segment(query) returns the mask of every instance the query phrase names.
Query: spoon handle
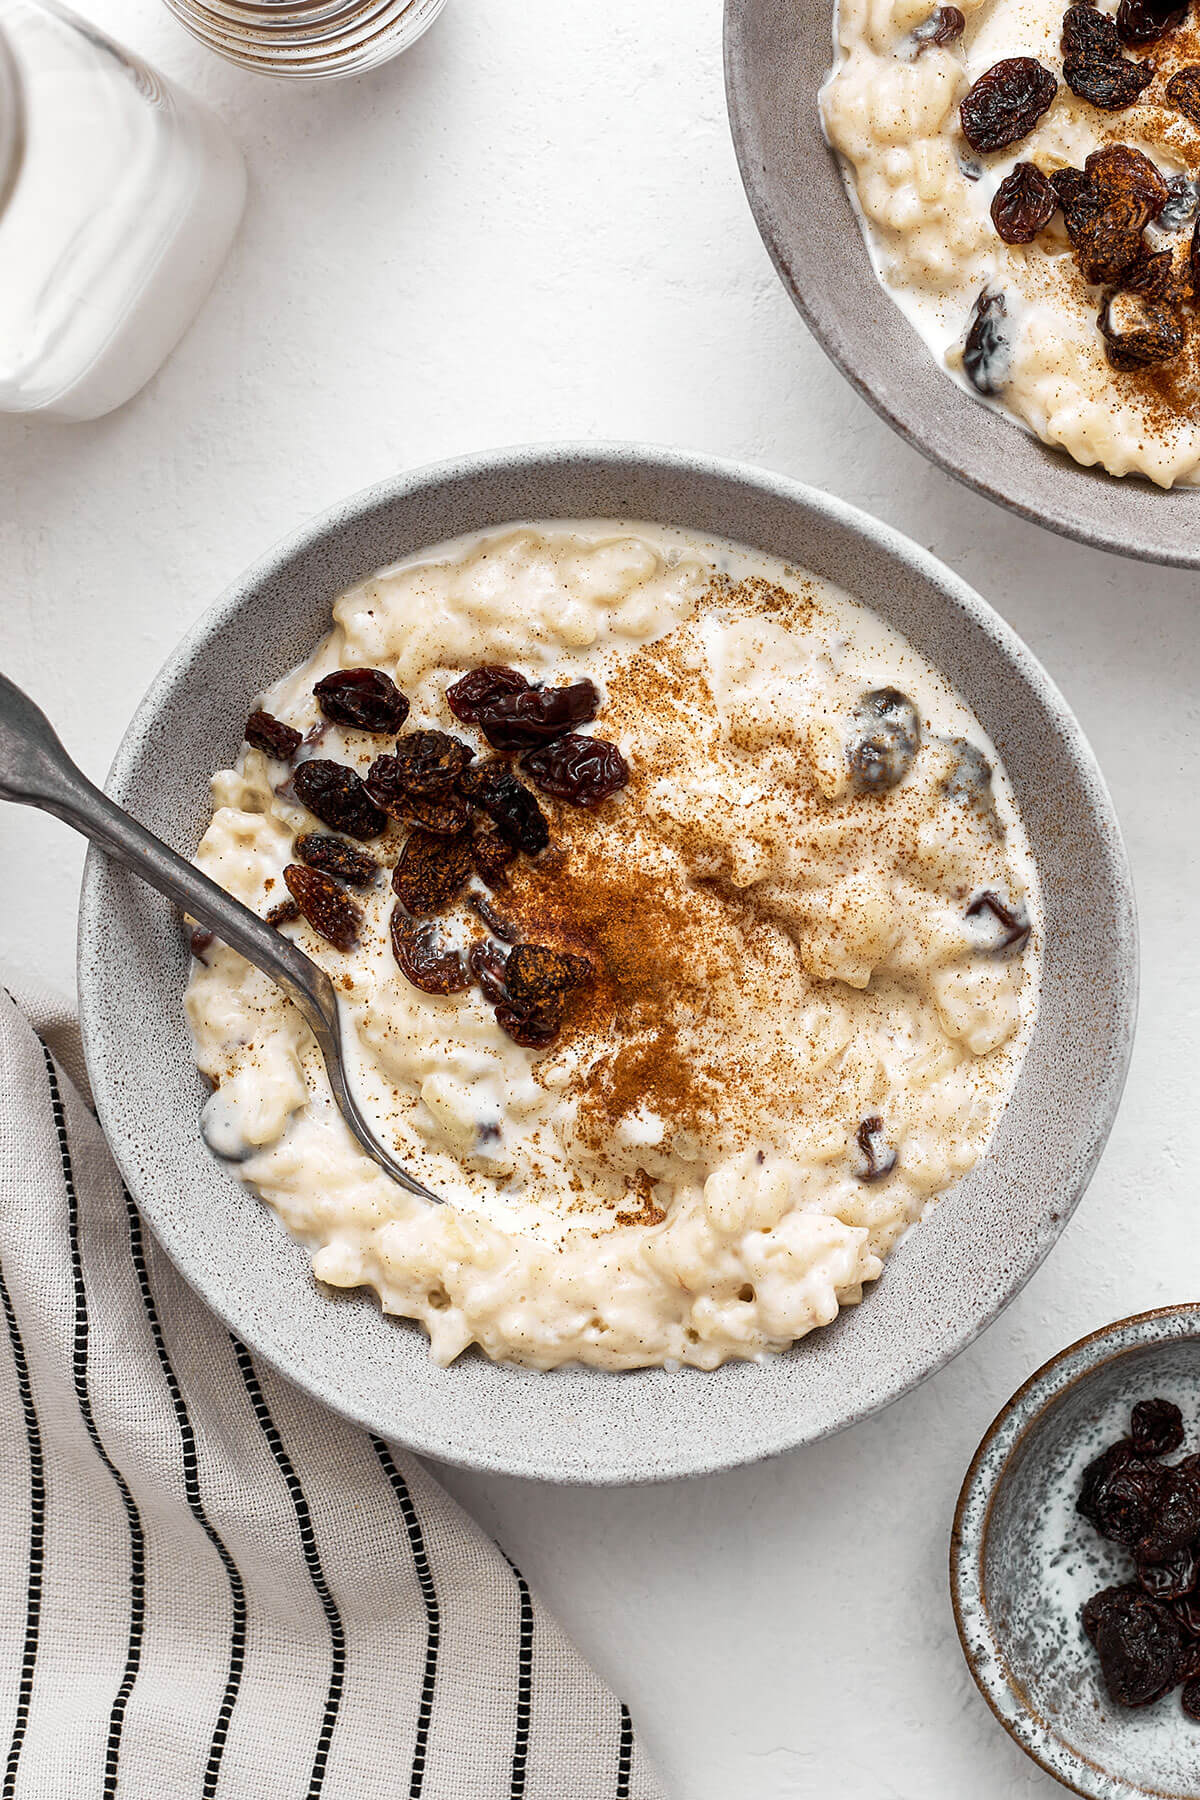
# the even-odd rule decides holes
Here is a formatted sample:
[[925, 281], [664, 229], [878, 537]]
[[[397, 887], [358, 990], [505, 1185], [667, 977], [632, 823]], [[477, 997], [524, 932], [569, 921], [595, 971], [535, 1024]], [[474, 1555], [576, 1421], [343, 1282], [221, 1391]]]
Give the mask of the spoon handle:
[[354, 1135], [370, 1157], [406, 1190], [438, 1205], [442, 1198], [409, 1175], [379, 1143], [347, 1077], [337, 996], [329, 977], [295, 945], [121, 809], [83, 775], [70, 758], [43, 712], [12, 682], [0, 672], [0, 799], [38, 807], [68, 824], [184, 910], [277, 983], [298, 1008], [312, 1032], [324, 1060], [336, 1103]]
[[84, 776], [68, 755], [44, 713], [8, 678], [0, 673], [0, 799], [36, 807], [62, 820], [130, 869], [274, 979], [297, 1004], [311, 1026], [314, 1006], [319, 1015], [336, 1001], [328, 978], [301, 950], [116, 805]]

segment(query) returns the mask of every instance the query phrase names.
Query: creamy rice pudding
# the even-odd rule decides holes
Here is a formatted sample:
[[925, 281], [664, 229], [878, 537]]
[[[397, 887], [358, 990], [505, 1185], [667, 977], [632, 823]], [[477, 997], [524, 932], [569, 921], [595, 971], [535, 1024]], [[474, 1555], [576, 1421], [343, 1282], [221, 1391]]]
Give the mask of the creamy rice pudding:
[[1035, 1016], [1040, 950], [1038, 885], [1021, 822], [993, 745], [952, 687], [911, 645], [850, 597], [774, 559], [657, 525], [588, 522], [509, 526], [448, 544], [377, 574], [336, 600], [333, 630], [308, 662], [261, 697], [236, 766], [213, 778], [214, 814], [196, 859], [223, 886], [293, 936], [334, 978], [355, 1050], [355, 1083], [384, 1143], [449, 1205], [432, 1206], [402, 1191], [364, 1156], [334, 1108], [320, 1057], [300, 1017], [271, 982], [226, 947], [200, 939], [187, 999], [200, 1067], [215, 1085], [202, 1120], [205, 1137], [310, 1249], [321, 1282], [374, 1288], [387, 1311], [421, 1321], [442, 1364], [469, 1347], [534, 1365], [717, 1364], [780, 1349], [860, 1299], [900, 1236], [983, 1155], [1018, 1072]]
[[972, 0], [932, 10], [927, 0], [838, 0], [835, 65], [821, 96], [825, 133], [844, 159], [877, 273], [943, 367], [973, 394], [1016, 417], [1043, 440], [1116, 475], [1140, 472], [1163, 486], [1200, 481], [1200, 242], [1196, 237], [1200, 131], [1200, 32], [1185, 0], [1103, 0], [1064, 7], [1064, 0]]

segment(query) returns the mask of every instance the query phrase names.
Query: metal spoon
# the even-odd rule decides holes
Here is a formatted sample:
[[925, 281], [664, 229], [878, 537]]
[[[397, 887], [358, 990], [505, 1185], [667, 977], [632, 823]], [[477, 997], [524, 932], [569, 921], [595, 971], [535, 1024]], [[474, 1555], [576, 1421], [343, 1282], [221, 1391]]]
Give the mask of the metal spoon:
[[96, 788], [71, 761], [45, 715], [13, 682], [0, 673], [0, 799], [34, 806], [64, 821], [173, 902], [276, 982], [302, 1013], [323, 1056], [335, 1100], [351, 1132], [368, 1155], [404, 1189], [438, 1205], [445, 1202], [410, 1175], [381, 1146], [360, 1109], [347, 1079], [341, 1019], [335, 991], [329, 977], [299, 948], [136, 821]]

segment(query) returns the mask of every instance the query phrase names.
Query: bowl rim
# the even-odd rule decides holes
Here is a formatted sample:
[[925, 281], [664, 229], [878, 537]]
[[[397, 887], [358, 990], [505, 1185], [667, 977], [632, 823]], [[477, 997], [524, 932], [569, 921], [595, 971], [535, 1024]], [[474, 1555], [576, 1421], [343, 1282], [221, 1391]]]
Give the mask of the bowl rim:
[[[786, 251], [765, 178], [766, 167], [750, 87], [744, 32], [751, 9], [761, 0], [723, 0], [723, 58], [726, 105], [739, 172], [752, 216], [779, 280], [824, 353], [858, 393], [905, 442], [953, 479], [1033, 524], [1094, 549], [1169, 567], [1192, 569], [1200, 568], [1200, 537], [1180, 531], [1172, 542], [1156, 541], [1121, 519], [1119, 504], [1101, 513], [1101, 520], [1112, 514], [1112, 525], [1083, 523], [1070, 506], [1054, 505], [1048, 483], [1045, 499], [1034, 500], [1003, 489], [990, 475], [986, 458], [969, 469], [943, 447], [936, 432], [905, 414], [857, 368], [850, 336], [805, 289]], [[1077, 463], [1068, 451], [1045, 444], [1019, 420], [1000, 414], [995, 423], [1025, 433], [1048, 458], [1047, 473], [1059, 468], [1066, 480], [1106, 481], [1116, 498], [1125, 484], [1163, 495], [1196, 492], [1185, 483], [1160, 491], [1146, 476], [1113, 476], [1097, 467]], [[827, 145], [830, 165], [838, 184], [849, 189], [840, 156]], [[831, 4], [831, 38], [837, 0], [814, 0], [817, 5]], [[949, 379], [929, 357], [929, 368], [943, 383]], [[886, 293], [872, 268], [870, 277]], [[831, 69], [837, 48], [831, 42]]]
[[[929, 1366], [899, 1374], [881, 1391], [827, 1425], [800, 1431], [785, 1418], [750, 1451], [731, 1451], [714, 1437], [664, 1466], [650, 1456], [625, 1457], [620, 1468], [552, 1471], [535, 1455], [520, 1463], [483, 1445], [464, 1449], [415, 1431], [403, 1439], [413, 1450], [458, 1466], [568, 1484], [625, 1485], [715, 1472], [779, 1455], [847, 1428], [900, 1399], [954, 1359], [991, 1325], [1046, 1259], [1087, 1190], [1119, 1108], [1132, 1052], [1137, 1016], [1139, 950], [1132, 876], [1111, 796], [1084, 732], [1050, 676], [1008, 622], [953, 569], [894, 527], [832, 494], [755, 465], [650, 444], [583, 440], [525, 444], [487, 449], [398, 472], [324, 509], [295, 529], [241, 573], [186, 631], [149, 686], [123, 735], [105, 782], [106, 791], [121, 787], [138, 755], [139, 728], [152, 721], [182, 668], [219, 636], [248, 594], [279, 576], [296, 556], [380, 507], [448, 484], [566, 464], [614, 473], [636, 468], [672, 476], [707, 476], [816, 513], [887, 553], [943, 592], [1027, 679], [1049, 721], [1062, 733], [1078, 778], [1084, 781], [1099, 825], [1105, 827], [1114, 894], [1114, 928], [1124, 958], [1107, 1088], [1093, 1115], [1091, 1138], [1064, 1193], [1056, 1226], [1007, 1280], [991, 1307], [956, 1330], [945, 1353]], [[104, 857], [92, 848], [85, 864], [79, 919], [78, 964], [81, 1030], [98, 1114], [114, 1154], [134, 1193], [142, 1185], [131, 1157], [124, 1157], [118, 1086], [109, 1081], [102, 1002], [89, 974], [90, 950], [102, 928]], [[243, 1317], [224, 1296], [202, 1288], [204, 1303], [273, 1367], [355, 1423], [387, 1434], [378, 1419], [296, 1365], [256, 1318]], [[187, 1279], [191, 1280], [183, 1241], [145, 1208], [154, 1234]]]
[[[1155, 1344], [1200, 1337], [1200, 1302], [1182, 1301], [1130, 1315], [1089, 1332], [1051, 1356], [1018, 1387], [993, 1418], [972, 1457], [957, 1497], [950, 1537], [949, 1588], [956, 1630], [965, 1662], [993, 1716], [1028, 1757], [1067, 1790], [1087, 1800], [1156, 1800], [1160, 1791], [1134, 1786], [1080, 1755], [1048, 1725], [1008, 1673], [1008, 1661], [991, 1628], [982, 1568], [995, 1500], [1014, 1455], [1025, 1437], [1065, 1394], [1111, 1362]], [[988, 1637], [994, 1660], [985, 1664], [968, 1640], [972, 1623]], [[988, 1478], [984, 1470], [997, 1446], [1003, 1447], [1003, 1459]], [[1061, 1766], [1056, 1766], [1042, 1746], [1050, 1739], [1060, 1748]], [[1095, 1354], [1100, 1345], [1110, 1346], [1104, 1355]]]

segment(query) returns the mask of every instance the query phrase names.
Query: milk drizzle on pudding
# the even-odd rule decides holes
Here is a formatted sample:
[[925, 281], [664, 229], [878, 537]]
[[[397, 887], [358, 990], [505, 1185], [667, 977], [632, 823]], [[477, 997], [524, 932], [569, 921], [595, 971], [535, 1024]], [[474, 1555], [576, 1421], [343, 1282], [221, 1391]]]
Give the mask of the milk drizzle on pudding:
[[[1013, 416], [1047, 443], [1115, 475], [1141, 473], [1164, 487], [1200, 482], [1200, 264], [1194, 243], [1200, 166], [1200, 24], [1185, 5], [1170, 13], [1137, 0], [1067, 8], [1063, 0], [963, 0], [963, 7], [932, 10], [926, 0], [838, 0], [834, 64], [820, 98], [825, 135], [844, 160], [851, 193], [878, 277], [945, 371], [982, 403]], [[1082, 221], [1070, 185], [1097, 154], [1119, 147], [1148, 159], [1157, 192], [1132, 223], [1127, 255], [1096, 257], [1081, 240]], [[1020, 135], [996, 149], [972, 147], [972, 114], [996, 67], [1024, 58], [1029, 105], [1013, 127]], [[942, 41], [928, 29], [932, 17], [956, 12], [963, 28]], [[1153, 41], [1131, 35], [1131, 26], [1152, 11], [1159, 22]], [[1063, 53], [1096, 40], [1105, 50], [1092, 61]], [[1103, 193], [1098, 211], [1129, 198], [1115, 191]]]
[[[257, 705], [304, 740], [268, 736], [213, 779], [214, 815], [196, 860], [262, 915], [286, 899], [320, 826], [296, 795], [296, 770], [315, 757], [366, 773], [396, 738], [329, 723], [312, 690], [339, 667], [381, 670], [411, 704], [401, 733], [442, 731], [476, 750], [460, 781], [469, 796], [495, 777], [494, 749], [451, 710], [446, 691], [482, 665], [499, 665], [538, 685], [594, 684], [596, 717], [576, 729], [624, 761], [628, 784], [587, 807], [538, 791], [522, 754], [504, 771], [535, 794], [549, 830], [545, 850], [509, 854], [486, 882], [474, 874], [413, 919], [387, 883], [412, 834], [398, 822], [356, 844], [340, 883], [357, 916], [357, 947], [339, 952], [303, 918], [280, 925], [332, 974], [349, 1029], [356, 1085], [381, 1137], [420, 1180], [453, 1203], [434, 1208], [405, 1194], [372, 1166], [347, 1133], [302, 1020], [267, 979], [221, 945], [205, 945], [186, 996], [199, 1065], [217, 1086], [205, 1109], [204, 1136], [311, 1250], [320, 1281], [375, 1288], [386, 1310], [421, 1322], [443, 1364], [469, 1346], [546, 1369], [574, 1359], [609, 1369], [684, 1362], [704, 1367], [779, 1350], [860, 1299], [900, 1236], [982, 1156], [1016, 1078], [1037, 1011], [1042, 917], [1029, 845], [995, 749], [948, 682], [896, 632], [846, 595], [770, 557], [660, 526], [589, 521], [509, 526], [465, 538], [383, 571], [337, 599], [331, 636]], [[448, 984], [424, 992], [403, 974], [421, 935]], [[556, 992], [544, 1048], [522, 1047], [547, 981]], [[339, 881], [339, 851], [317, 848], [323, 879]]]

